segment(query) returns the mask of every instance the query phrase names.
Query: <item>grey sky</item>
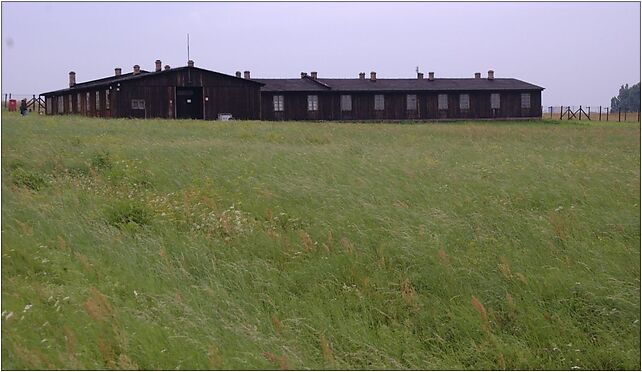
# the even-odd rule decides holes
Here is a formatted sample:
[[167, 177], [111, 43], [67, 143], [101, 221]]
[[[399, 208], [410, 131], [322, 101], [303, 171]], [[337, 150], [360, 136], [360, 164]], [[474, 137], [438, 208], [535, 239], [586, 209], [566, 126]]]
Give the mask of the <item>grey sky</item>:
[[117, 66], [129, 72], [135, 63], [148, 70], [153, 69], [156, 58], [174, 67], [186, 64], [186, 33], [190, 32], [191, 56], [196, 66], [231, 74], [238, 70], [250, 70], [253, 77], [298, 77], [301, 71], [318, 71], [320, 77], [357, 77], [359, 72], [377, 71], [379, 77], [414, 77], [416, 65], [424, 72], [434, 71], [437, 77], [473, 77], [473, 73], [494, 69], [496, 77], [513, 77], [545, 87], [542, 105], [608, 105], [621, 84], [640, 81], [640, 3], [624, 3], [12, 3], [2, 2], [2, 93], [30, 94], [67, 87], [69, 70], [76, 71], [78, 82], [109, 76]]

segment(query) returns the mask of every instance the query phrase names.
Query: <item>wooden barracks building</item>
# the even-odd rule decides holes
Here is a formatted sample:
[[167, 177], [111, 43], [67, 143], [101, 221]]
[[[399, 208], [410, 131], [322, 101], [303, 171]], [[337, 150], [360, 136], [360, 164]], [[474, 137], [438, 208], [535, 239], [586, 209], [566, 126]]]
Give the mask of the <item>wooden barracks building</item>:
[[512, 78], [495, 78], [492, 69], [485, 78], [478, 72], [471, 78], [435, 78], [431, 71], [426, 79], [422, 73], [418, 73], [416, 78], [379, 79], [373, 71], [368, 78], [364, 72], [354, 79], [319, 78], [317, 72], [302, 73], [299, 79], [252, 79], [248, 70], [242, 77], [240, 71], [233, 76], [195, 67], [193, 61], [188, 61], [187, 66], [178, 68], [162, 67], [161, 61], [157, 59], [153, 73], [143, 70], [136, 64], [132, 72], [123, 74], [120, 68], [116, 68], [113, 76], [76, 84], [75, 72], [69, 72], [69, 88], [44, 93], [47, 115], [72, 114], [97, 117], [195, 119], [215, 120], [230, 113], [235, 119], [252, 120], [409, 120], [541, 118], [541, 93], [544, 88]]

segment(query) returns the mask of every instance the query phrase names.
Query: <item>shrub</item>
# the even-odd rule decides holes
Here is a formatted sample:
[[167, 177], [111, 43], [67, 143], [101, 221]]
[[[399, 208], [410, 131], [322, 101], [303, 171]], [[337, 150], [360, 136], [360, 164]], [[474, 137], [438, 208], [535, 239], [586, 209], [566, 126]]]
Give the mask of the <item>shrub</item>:
[[145, 207], [129, 201], [125, 201], [114, 204], [111, 208], [109, 208], [106, 212], [107, 221], [112, 225], [117, 227], [121, 227], [125, 225], [134, 224], [141, 226], [149, 224], [151, 219], [151, 215], [147, 208]]
[[108, 152], [101, 152], [103, 153], [98, 153], [93, 155], [91, 158], [91, 166], [96, 169], [99, 170], [107, 170], [112, 168], [112, 162], [111, 160]]
[[32, 190], [37, 191], [41, 190], [46, 184], [45, 178], [36, 173], [26, 170], [23, 168], [18, 168], [12, 173], [13, 179], [13, 183], [20, 187], [25, 187]]

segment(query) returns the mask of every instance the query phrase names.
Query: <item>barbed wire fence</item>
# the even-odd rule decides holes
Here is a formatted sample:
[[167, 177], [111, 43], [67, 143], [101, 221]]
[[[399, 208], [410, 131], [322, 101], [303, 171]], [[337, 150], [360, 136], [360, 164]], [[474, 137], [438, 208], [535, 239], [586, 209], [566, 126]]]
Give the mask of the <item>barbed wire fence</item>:
[[5, 93], [1, 96], [3, 97], [2, 107], [11, 110], [10, 105], [11, 101], [15, 101], [15, 105], [19, 107], [19, 104], [23, 99], [27, 101], [27, 108], [29, 112], [36, 112], [39, 114], [44, 114], [46, 110], [45, 102], [43, 98], [38, 95], [32, 94], [23, 94]]
[[620, 110], [612, 111], [609, 106], [593, 106], [571, 105], [569, 106], [542, 106], [542, 118], [546, 119], [569, 120], [575, 120], [621, 122], [640, 122], [640, 110], [634, 111]]

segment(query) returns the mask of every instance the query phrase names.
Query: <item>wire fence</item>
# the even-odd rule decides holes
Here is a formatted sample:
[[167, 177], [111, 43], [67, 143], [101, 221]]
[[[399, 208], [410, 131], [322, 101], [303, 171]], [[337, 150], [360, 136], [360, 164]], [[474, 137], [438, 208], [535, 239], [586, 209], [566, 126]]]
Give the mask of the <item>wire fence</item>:
[[613, 111], [607, 106], [586, 106], [581, 105], [577, 106], [542, 106], [542, 119], [549, 119], [562, 120], [595, 121], [624, 122], [640, 122], [640, 110], [636, 111], [619, 110]]

